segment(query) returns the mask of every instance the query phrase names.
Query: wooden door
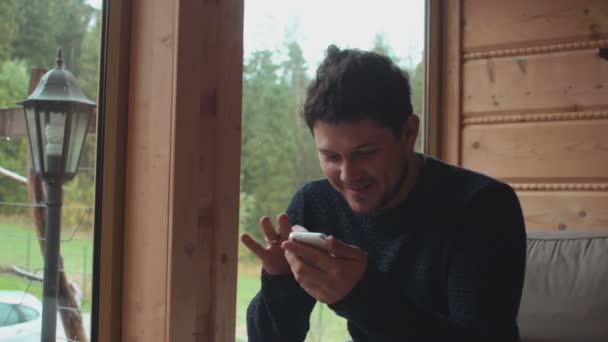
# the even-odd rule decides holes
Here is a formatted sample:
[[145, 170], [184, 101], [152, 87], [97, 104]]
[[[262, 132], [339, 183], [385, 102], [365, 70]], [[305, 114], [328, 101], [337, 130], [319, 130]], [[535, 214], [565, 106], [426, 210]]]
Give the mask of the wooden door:
[[444, 2], [442, 97], [439, 157], [448, 161], [492, 176], [511, 184], [517, 191], [523, 207], [528, 230], [541, 229], [561, 230], [578, 229], [608, 229], [608, 59], [600, 54], [601, 48], [608, 48], [608, 0], [448, 0]]

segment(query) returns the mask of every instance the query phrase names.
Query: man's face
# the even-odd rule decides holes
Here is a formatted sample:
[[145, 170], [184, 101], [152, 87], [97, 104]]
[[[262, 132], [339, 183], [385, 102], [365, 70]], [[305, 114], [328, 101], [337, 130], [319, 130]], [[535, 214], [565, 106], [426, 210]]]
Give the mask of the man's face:
[[386, 206], [397, 196], [399, 189], [403, 184], [417, 133], [417, 123], [413, 139], [405, 123], [400, 137], [395, 137], [392, 130], [381, 126], [370, 120], [365, 120], [355, 123], [346, 123], [332, 124], [317, 120], [313, 127], [314, 139], [319, 152], [320, 165], [324, 174], [336, 190], [342, 194], [353, 211], [361, 213], [369, 213]]

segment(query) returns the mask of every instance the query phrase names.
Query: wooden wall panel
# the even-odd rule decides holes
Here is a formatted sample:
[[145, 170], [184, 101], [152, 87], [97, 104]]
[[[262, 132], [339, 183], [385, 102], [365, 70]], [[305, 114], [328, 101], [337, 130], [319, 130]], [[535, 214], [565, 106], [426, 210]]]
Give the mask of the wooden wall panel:
[[465, 0], [463, 8], [465, 21], [464, 29], [463, 46], [465, 53], [488, 50], [515, 48], [575, 41], [604, 39], [608, 38], [608, 3], [604, 0], [513, 0], [509, 1], [499, 0]]
[[503, 179], [535, 179], [541, 182], [548, 179], [560, 179], [564, 181], [571, 179], [608, 179], [608, 120], [588, 120], [582, 121], [539, 123], [483, 125], [466, 126], [463, 131], [463, 166]]
[[608, 101], [608, 61], [599, 57], [596, 49], [576, 51], [544, 55], [522, 56], [510, 58], [500, 58], [469, 61], [464, 64], [463, 75], [463, 109], [466, 114], [474, 113], [552, 110], [573, 111], [605, 105]]
[[[484, 173], [512, 184], [521, 196], [528, 227], [532, 229], [608, 228], [606, 214], [608, 207], [608, 61], [599, 57], [599, 48], [608, 48], [608, 0], [442, 0], [444, 27], [441, 43], [443, 69], [441, 79], [441, 109], [439, 113], [438, 157], [452, 163]], [[581, 208], [588, 208], [583, 218], [578, 216]]]
[[523, 208], [528, 229], [535, 230], [559, 230], [582, 229], [591, 229], [604, 228], [608, 227], [608, 193], [604, 192], [535, 192], [523, 191], [518, 193], [519, 198]]

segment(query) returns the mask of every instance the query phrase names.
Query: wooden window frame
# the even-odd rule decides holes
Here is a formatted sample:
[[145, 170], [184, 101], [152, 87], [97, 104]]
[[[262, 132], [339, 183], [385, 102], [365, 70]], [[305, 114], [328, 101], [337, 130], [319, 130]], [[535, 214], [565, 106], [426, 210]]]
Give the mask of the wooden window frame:
[[103, 112], [97, 125], [99, 132], [98, 136], [102, 138], [102, 148], [98, 150], [97, 162], [101, 165], [101, 175], [98, 175], [98, 184], [96, 191], [94, 276], [91, 341], [121, 341], [121, 335], [123, 239], [124, 225], [124, 193], [125, 185], [127, 121], [129, 85], [131, 0], [118, 1], [106, 0], [104, 11], [102, 38], [103, 53], [100, 82], [101, 86], [99, 111]]
[[460, 153], [461, 98], [462, 46], [461, 20], [462, 14], [462, 0], [427, 0], [427, 29], [426, 70], [427, 131], [427, 152], [431, 155], [455, 165], [460, 165], [461, 158]]

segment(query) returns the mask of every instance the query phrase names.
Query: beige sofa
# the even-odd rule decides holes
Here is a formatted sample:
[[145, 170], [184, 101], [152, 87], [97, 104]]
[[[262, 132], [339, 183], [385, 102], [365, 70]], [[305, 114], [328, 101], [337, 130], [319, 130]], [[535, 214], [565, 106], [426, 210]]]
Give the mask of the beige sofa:
[[528, 232], [528, 258], [524, 288], [518, 321], [523, 342], [565, 342], [608, 341], [608, 231], [548, 232]]

